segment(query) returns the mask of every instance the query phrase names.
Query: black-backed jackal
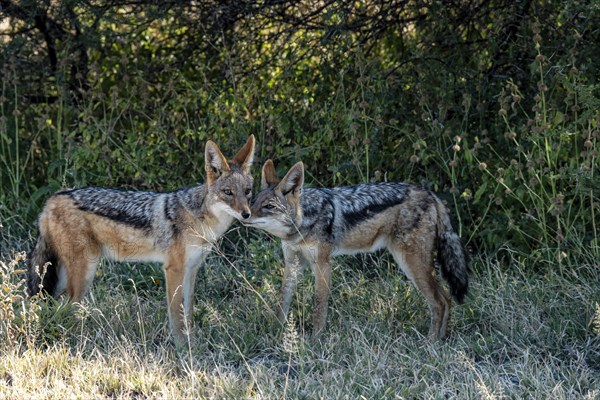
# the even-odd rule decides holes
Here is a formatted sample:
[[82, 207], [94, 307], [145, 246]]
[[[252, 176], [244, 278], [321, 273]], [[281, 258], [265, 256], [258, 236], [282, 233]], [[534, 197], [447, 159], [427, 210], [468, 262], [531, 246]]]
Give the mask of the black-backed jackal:
[[313, 319], [313, 334], [318, 334], [325, 328], [331, 277], [331, 256], [374, 251], [381, 248], [387, 248], [403, 271], [425, 298], [430, 307], [431, 317], [429, 337], [437, 339], [445, 336], [450, 314], [451, 298], [435, 278], [433, 254], [437, 253], [442, 275], [448, 283], [452, 295], [461, 303], [468, 289], [468, 266], [465, 252], [459, 237], [453, 230], [446, 207], [432, 192], [407, 183], [375, 183], [325, 189], [303, 188], [304, 165], [300, 162], [293, 166], [282, 180], [278, 180], [272, 160], [267, 160], [262, 169], [262, 187], [251, 208], [252, 216], [243, 223], [266, 231], [282, 239], [285, 267], [280, 303], [277, 312], [278, 319], [284, 323], [304, 261], [310, 263], [315, 273], [315, 303]]
[[[39, 217], [39, 236], [32, 255], [28, 283], [30, 294], [35, 294], [42, 290], [56, 297], [65, 291], [71, 301], [80, 302], [91, 286], [101, 256], [114, 260], [162, 262], [165, 274], [169, 322], [176, 341], [181, 342], [191, 319], [193, 307], [192, 301], [196, 272], [217, 239], [228, 229], [235, 219], [244, 220], [250, 217], [249, 201], [253, 182], [250, 172], [255, 144], [255, 138], [251, 135], [241, 150], [228, 162], [214, 142], [208, 141], [205, 147], [206, 184], [166, 193], [127, 191], [96, 187], [89, 187], [57, 192], [48, 199]], [[40, 274], [46, 262], [51, 262], [44, 274]]]

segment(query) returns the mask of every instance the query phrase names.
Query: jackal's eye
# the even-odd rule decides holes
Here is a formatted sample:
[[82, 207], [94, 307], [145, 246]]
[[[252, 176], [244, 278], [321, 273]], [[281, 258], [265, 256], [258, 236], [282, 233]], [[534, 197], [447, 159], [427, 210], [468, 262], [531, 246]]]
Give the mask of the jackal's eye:
[[245, 195], [248, 196], [251, 194], [251, 189], [249, 188], [248, 187], [245, 191]]
[[222, 192], [227, 196], [232, 196], [233, 194], [232, 190], [228, 189], [223, 189]]
[[267, 203], [267, 204], [263, 206], [264, 209], [271, 210], [275, 208], [275, 205], [271, 203]]

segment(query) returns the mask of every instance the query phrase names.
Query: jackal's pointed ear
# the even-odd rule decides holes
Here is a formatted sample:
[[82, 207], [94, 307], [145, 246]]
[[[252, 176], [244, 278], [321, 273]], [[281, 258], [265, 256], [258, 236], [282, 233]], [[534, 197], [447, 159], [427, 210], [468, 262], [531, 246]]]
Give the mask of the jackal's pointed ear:
[[218, 146], [212, 141], [207, 141], [205, 148], [205, 168], [207, 176], [206, 180], [209, 185], [213, 183], [217, 179], [224, 173], [230, 171], [229, 165], [226, 159], [222, 154]]
[[302, 188], [304, 180], [304, 166], [302, 162], [298, 162], [291, 168], [285, 176], [279, 183], [276, 188], [281, 191], [284, 196], [290, 193], [292, 193], [297, 196], [301, 193]]
[[242, 172], [246, 173], [250, 173], [250, 168], [253, 162], [254, 153], [255, 145], [255, 140], [254, 135], [250, 135], [247, 140], [247, 141], [240, 151], [234, 156], [231, 162], [241, 167]]
[[261, 183], [261, 190], [268, 188], [271, 185], [277, 185], [280, 181], [277, 176], [274, 165], [273, 161], [270, 159], [265, 162], [262, 168]]

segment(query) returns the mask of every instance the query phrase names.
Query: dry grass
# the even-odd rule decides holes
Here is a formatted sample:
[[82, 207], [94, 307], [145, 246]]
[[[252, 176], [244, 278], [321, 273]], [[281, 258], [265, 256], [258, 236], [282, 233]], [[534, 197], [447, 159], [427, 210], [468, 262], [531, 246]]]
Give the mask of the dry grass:
[[194, 336], [186, 349], [177, 350], [168, 339], [162, 277], [158, 267], [103, 264], [92, 292], [82, 306], [67, 306], [61, 301], [30, 301], [23, 298], [23, 282], [19, 280], [24, 261], [2, 263], [2, 300], [4, 310], [0, 340], [0, 399], [126, 398], [349, 398], [472, 398], [493, 399], [516, 398], [555, 399], [594, 398], [600, 397], [600, 337], [599, 333], [600, 273], [598, 266], [571, 266], [569, 276], [553, 272], [534, 274], [527, 262], [513, 262], [509, 270], [491, 261], [475, 260], [471, 292], [465, 305], [454, 307], [449, 339], [435, 343], [427, 342], [428, 313], [423, 300], [385, 257], [366, 257], [367, 269], [354, 259], [340, 259], [336, 264], [328, 331], [318, 341], [309, 337], [313, 286], [310, 277], [303, 280], [294, 302], [291, 322], [282, 328], [273, 320], [271, 308], [275, 303], [281, 274], [275, 244], [254, 238], [234, 257], [213, 256], [198, 281]]

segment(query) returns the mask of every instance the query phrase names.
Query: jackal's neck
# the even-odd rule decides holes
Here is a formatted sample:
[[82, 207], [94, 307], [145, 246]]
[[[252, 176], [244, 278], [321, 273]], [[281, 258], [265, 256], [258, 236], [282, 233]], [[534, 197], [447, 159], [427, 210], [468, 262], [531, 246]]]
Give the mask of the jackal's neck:
[[182, 205], [184, 210], [187, 210], [187, 213], [195, 218], [197, 218], [201, 216], [205, 209], [206, 189], [205, 185], [199, 185], [199, 186], [177, 190], [166, 194], [169, 198], [168, 205], [174, 208]]

